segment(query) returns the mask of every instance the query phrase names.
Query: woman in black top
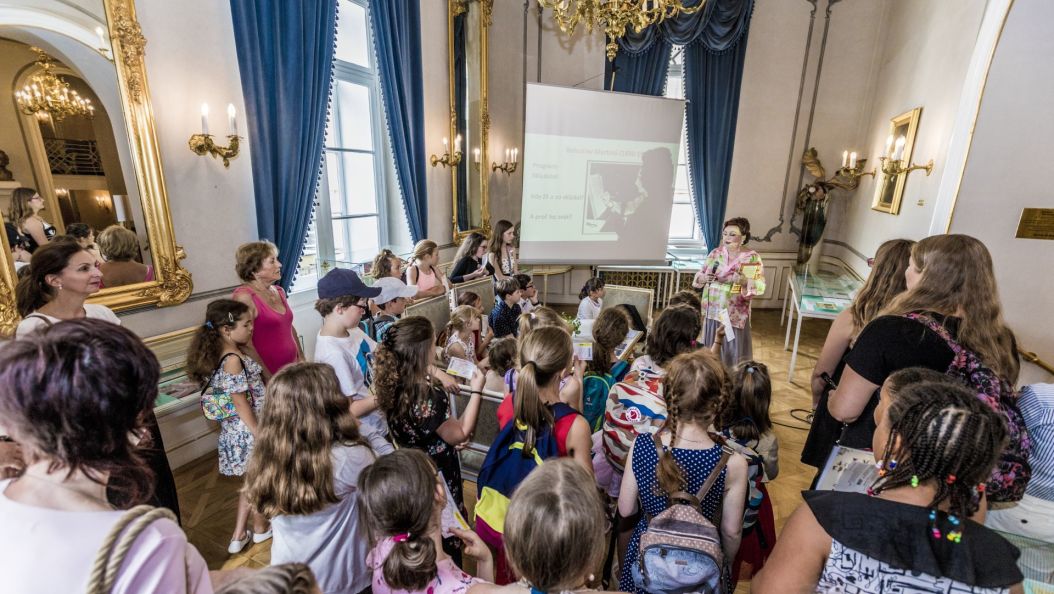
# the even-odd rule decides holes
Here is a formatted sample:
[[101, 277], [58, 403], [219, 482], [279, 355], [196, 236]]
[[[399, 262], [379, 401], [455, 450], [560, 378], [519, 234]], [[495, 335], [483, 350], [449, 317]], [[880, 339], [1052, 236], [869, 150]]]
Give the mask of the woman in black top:
[[455, 264], [449, 275], [449, 280], [455, 284], [466, 282], [480, 278], [489, 274], [482, 263], [482, 259], [487, 249], [487, 238], [482, 233], [473, 232], [463, 240], [455, 256]]
[[913, 369], [894, 376], [899, 384], [903, 373], [923, 380], [908, 384], [896, 394], [884, 389], [875, 415], [878, 427], [871, 442], [880, 464], [880, 477], [866, 494], [842, 492], [805, 492], [805, 503], [791, 515], [765, 567], [753, 580], [752, 593], [795, 592], [855, 592], [866, 594], [889, 592], [1020, 592], [1023, 577], [1016, 564], [1020, 551], [1000, 536], [972, 519], [979, 510], [980, 493], [1007, 441], [1008, 433], [999, 415], [969, 390], [934, 372]]
[[982, 362], [1012, 385], [1016, 383], [1019, 367], [1013, 334], [1003, 321], [990, 253], [980, 241], [967, 235], [940, 235], [924, 239], [913, 246], [910, 264], [905, 272], [906, 290], [862, 330], [846, 359], [846, 365], [837, 388], [830, 393], [828, 410], [835, 419], [849, 423], [859, 419], [878, 388], [890, 374], [900, 369], [919, 366], [942, 372], [948, 371], [954, 356], [947, 342], [923, 322], [908, 315], [921, 314], [940, 323], [959, 344], [975, 353]]

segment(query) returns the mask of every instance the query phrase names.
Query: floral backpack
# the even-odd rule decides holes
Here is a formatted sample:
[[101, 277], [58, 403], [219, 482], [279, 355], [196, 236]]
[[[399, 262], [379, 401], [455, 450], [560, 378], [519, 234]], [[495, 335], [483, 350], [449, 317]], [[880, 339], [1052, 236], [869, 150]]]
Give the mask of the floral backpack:
[[1031, 475], [1031, 469], [1028, 461], [1031, 450], [1031, 441], [1017, 403], [1018, 394], [1010, 383], [984, 364], [974, 352], [958, 343], [944, 327], [931, 317], [918, 313], [910, 313], [906, 317], [924, 325], [943, 339], [954, 354], [953, 360], [946, 372], [977, 392], [979, 398], [1004, 417], [1007, 426], [1009, 439], [985, 488], [989, 502], [1013, 502], [1021, 500]]

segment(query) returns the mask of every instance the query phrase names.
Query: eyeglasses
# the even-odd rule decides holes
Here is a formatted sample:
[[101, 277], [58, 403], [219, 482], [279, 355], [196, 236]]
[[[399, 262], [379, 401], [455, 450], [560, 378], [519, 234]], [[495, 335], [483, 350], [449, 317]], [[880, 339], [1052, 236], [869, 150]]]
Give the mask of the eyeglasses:
[[367, 313], [369, 312], [369, 308], [368, 304], [365, 304], [360, 302], [358, 303], [351, 304], [361, 309], [363, 313]]

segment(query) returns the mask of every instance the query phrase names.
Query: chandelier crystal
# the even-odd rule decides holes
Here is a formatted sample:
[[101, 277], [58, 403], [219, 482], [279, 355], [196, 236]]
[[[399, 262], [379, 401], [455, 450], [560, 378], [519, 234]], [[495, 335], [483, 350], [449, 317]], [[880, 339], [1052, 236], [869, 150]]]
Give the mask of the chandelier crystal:
[[683, 0], [539, 0], [540, 7], [552, 10], [554, 19], [563, 33], [572, 36], [578, 24], [583, 23], [590, 33], [597, 29], [602, 30], [607, 37], [606, 52], [609, 61], [613, 61], [618, 51], [618, 40], [625, 35], [630, 26], [638, 34], [646, 28], [682, 14], [692, 14], [702, 9], [705, 5], [705, 0], [700, 0], [699, 4], [690, 8], [684, 6]]
[[93, 117], [94, 109], [90, 99], [83, 98], [64, 81], [53, 72], [54, 61], [44, 50], [34, 47], [30, 48], [38, 54], [37, 64], [42, 71], [33, 75], [23, 89], [15, 93], [16, 102], [20, 110], [26, 115], [49, 116], [56, 122], [69, 117]]

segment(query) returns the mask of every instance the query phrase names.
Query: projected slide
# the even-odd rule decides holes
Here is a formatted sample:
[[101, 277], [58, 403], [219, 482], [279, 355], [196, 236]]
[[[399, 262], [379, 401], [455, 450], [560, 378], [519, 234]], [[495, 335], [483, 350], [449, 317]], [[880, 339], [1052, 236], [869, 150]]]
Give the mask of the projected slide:
[[653, 97], [536, 85], [528, 85], [527, 114], [523, 167], [524, 183], [521, 222], [521, 259], [526, 262], [571, 263], [643, 263], [664, 261], [666, 248], [683, 109], [682, 101]]

